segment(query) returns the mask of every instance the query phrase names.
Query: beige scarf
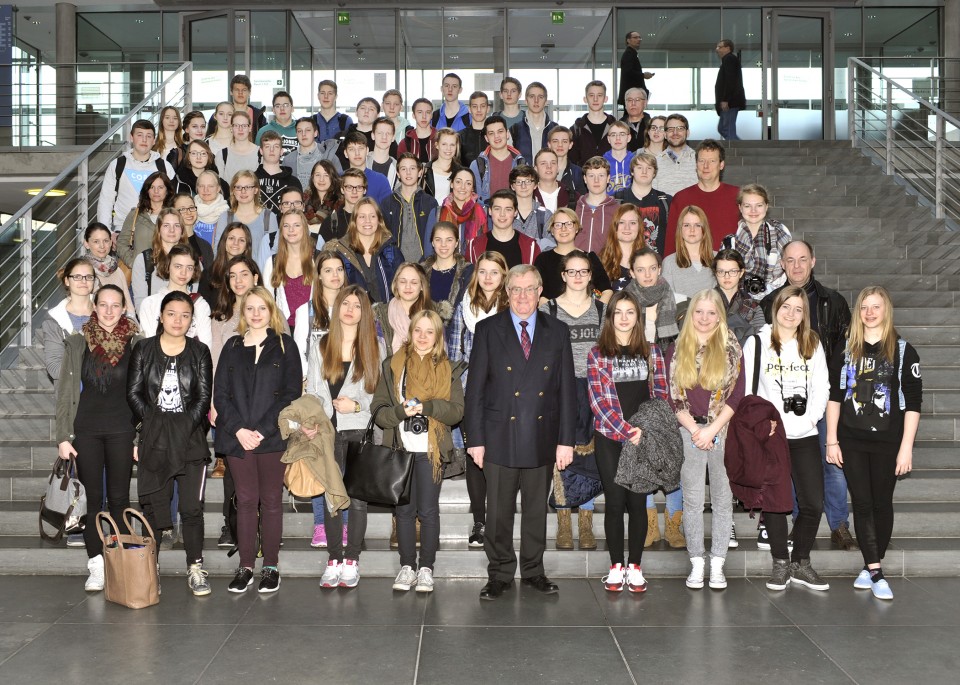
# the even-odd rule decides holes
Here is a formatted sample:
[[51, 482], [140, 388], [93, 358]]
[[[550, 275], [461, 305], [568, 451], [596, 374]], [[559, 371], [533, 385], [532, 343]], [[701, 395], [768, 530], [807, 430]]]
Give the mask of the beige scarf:
[[[429, 355], [422, 358], [417, 353], [407, 356], [408, 345], [392, 356], [391, 367], [395, 381], [396, 398], [399, 403], [404, 396], [418, 399], [421, 403], [427, 400], [449, 400], [451, 385], [451, 367], [447, 358], [437, 365]], [[447, 427], [435, 418], [427, 416], [429, 425], [428, 436], [428, 455], [432, 464], [434, 481], [441, 482], [443, 467], [440, 446], [441, 440]], [[406, 394], [400, 392], [406, 371]]]

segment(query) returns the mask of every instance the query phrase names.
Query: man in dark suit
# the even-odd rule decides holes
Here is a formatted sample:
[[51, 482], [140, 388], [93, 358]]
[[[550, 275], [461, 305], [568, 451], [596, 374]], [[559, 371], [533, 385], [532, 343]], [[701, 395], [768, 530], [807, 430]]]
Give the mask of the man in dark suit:
[[567, 326], [552, 316], [536, 311], [543, 284], [538, 270], [529, 264], [512, 267], [506, 280], [510, 308], [477, 324], [470, 363], [470, 381], [467, 387], [467, 406], [471, 408], [463, 420], [469, 455], [484, 472], [487, 484], [487, 520], [484, 545], [488, 560], [488, 582], [480, 592], [480, 599], [494, 600], [512, 585], [518, 562], [512, 543], [517, 491], [521, 492], [521, 540], [519, 557], [521, 582], [545, 594], [555, 594], [559, 588], [544, 575], [543, 558], [546, 541], [546, 505], [554, 464], [562, 470], [572, 462], [577, 410], [574, 370]]
[[638, 31], [631, 31], [626, 34], [626, 47], [621, 57], [619, 82], [618, 105], [625, 106], [625, 93], [632, 88], [640, 88], [649, 93], [645, 80], [654, 77], [654, 73], [643, 70], [638, 51], [642, 39]]
[[739, 140], [736, 128], [736, 123], [738, 112], [746, 108], [746, 101], [740, 60], [734, 52], [734, 43], [726, 38], [717, 43], [715, 50], [721, 62], [715, 85], [715, 108], [719, 116], [718, 132], [723, 140]]

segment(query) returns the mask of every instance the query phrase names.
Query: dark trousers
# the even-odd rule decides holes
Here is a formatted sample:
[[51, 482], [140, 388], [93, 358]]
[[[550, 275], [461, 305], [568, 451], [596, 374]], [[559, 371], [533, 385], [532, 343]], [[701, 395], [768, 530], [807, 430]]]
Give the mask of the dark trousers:
[[[345, 559], [359, 560], [367, 525], [367, 503], [356, 498], [350, 497], [348, 536], [346, 551], [342, 546], [343, 525], [343, 512], [339, 511], [335, 514], [325, 513], [324, 525], [327, 537], [329, 559], [341, 562]], [[347, 447], [349, 442], [360, 442], [365, 431], [362, 429], [337, 431], [335, 435], [335, 460], [343, 472], [345, 463]]]
[[77, 476], [86, 491], [88, 507], [83, 534], [88, 557], [92, 558], [102, 554], [102, 543], [99, 530], [96, 525], [96, 518], [104, 498], [104, 482], [106, 482], [107, 503], [109, 512], [120, 528], [121, 533], [128, 532], [122, 517], [123, 510], [130, 506], [129, 494], [133, 463], [133, 449], [134, 431], [104, 435], [77, 435], [72, 444], [77, 452]]
[[810, 551], [815, 540], [823, 510], [824, 483], [818, 436], [811, 436], [798, 439], [788, 440], [790, 451], [792, 480], [794, 485], [799, 511], [794, 527], [794, 548], [791, 557], [794, 562], [810, 558]]
[[240, 556], [240, 566], [254, 568], [257, 553], [256, 544], [258, 524], [258, 510], [264, 566], [277, 566], [282, 535], [282, 494], [286, 465], [280, 461], [283, 452], [265, 453], [245, 452], [243, 457], [228, 456], [229, 468], [233, 472], [236, 489], [238, 524], [237, 540]]
[[224, 460], [225, 472], [222, 480], [223, 490], [223, 497], [222, 512], [224, 520], [224, 524], [229, 527], [230, 505], [231, 500], [235, 494], [236, 490], [232, 472], [229, 467], [229, 463], [225, 456], [220, 455]]
[[[397, 529], [397, 538], [401, 565], [408, 565], [415, 569], [425, 567], [433, 570], [440, 541], [440, 516], [439, 501], [442, 482], [435, 482], [433, 475], [433, 465], [426, 453], [414, 453], [415, 457], [410, 503], [396, 507]], [[419, 517], [421, 524], [421, 546], [418, 566], [416, 544], [416, 521]]]
[[521, 577], [528, 578], [544, 574], [543, 559], [546, 542], [546, 520], [548, 491], [552, 480], [553, 464], [532, 468], [513, 468], [485, 462], [483, 469], [486, 475], [487, 491], [487, 515], [484, 546], [488, 561], [488, 577], [510, 583], [516, 574], [517, 560], [513, 543], [514, 518], [518, 490], [521, 496], [521, 539], [519, 559]]
[[633, 492], [614, 482], [623, 445], [598, 433], [594, 435], [596, 460], [605, 498], [604, 530], [612, 565], [624, 562], [624, 515], [629, 514], [628, 534], [629, 542], [629, 554], [628, 563], [640, 565], [647, 529], [646, 495]]
[[894, 518], [893, 505], [893, 495], [897, 480], [895, 473], [899, 443], [860, 443], [855, 448], [852, 441], [845, 441], [842, 446], [843, 464], [848, 486], [851, 494], [856, 537], [866, 564], [879, 564], [884, 557], [892, 535]]
[[206, 475], [206, 462], [198, 461], [185, 464], [183, 471], [168, 480], [160, 490], [140, 497], [140, 503], [144, 514], [154, 531], [155, 536], [159, 544], [162, 530], [172, 528], [173, 524], [170, 507], [175, 484], [179, 491], [178, 509], [180, 516], [183, 542], [186, 553], [187, 565], [203, 562], [203, 516]]
[[790, 558], [787, 541], [787, 514], [781, 513], [764, 511], [762, 515], [762, 522], [765, 526], [767, 531], [771, 554], [773, 558], [783, 560], [789, 560]]
[[485, 470], [479, 468], [469, 456], [466, 461], [466, 481], [470, 505], [470, 509], [475, 523], [485, 523], [486, 519], [486, 510], [487, 488]]

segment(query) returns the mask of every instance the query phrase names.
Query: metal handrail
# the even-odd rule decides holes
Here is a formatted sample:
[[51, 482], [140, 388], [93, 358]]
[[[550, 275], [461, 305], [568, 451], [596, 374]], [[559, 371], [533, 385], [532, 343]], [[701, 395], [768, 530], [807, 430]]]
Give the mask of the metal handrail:
[[[879, 58], [848, 58], [848, 128], [852, 146], [869, 152], [883, 165], [886, 174], [900, 178], [915, 190], [921, 198], [933, 206], [936, 217], [957, 225], [960, 221], [960, 149], [947, 138], [948, 126], [960, 132], [960, 120], [863, 60], [868, 59], [876, 63]], [[930, 59], [932, 64], [956, 63], [960, 61], [938, 57]], [[934, 119], [933, 126], [917, 116], [918, 112]], [[906, 103], [894, 103], [894, 94]], [[881, 85], [879, 91], [873, 86], [876, 78]]]
[[[37, 258], [33, 251], [34, 232], [33, 219], [34, 213], [48, 193], [70, 179], [75, 182], [76, 188], [66, 200], [75, 199], [71, 206], [76, 207], [76, 218], [65, 226], [68, 231], [86, 226], [90, 208], [89, 200], [93, 195], [90, 183], [101, 177], [112, 156], [94, 170], [90, 169], [92, 157], [106, 150], [116, 134], [122, 133], [122, 140], [127, 141], [134, 120], [146, 109], [157, 102], [158, 97], [166, 103], [178, 98], [184, 109], [189, 110], [192, 105], [192, 63], [184, 62], [156, 87], [126, 115], [83, 151], [37, 194], [0, 226], [0, 236], [16, 229], [19, 234], [19, 247], [0, 262], [0, 271], [6, 281], [11, 273], [19, 273], [20, 280], [12, 285], [22, 288], [16, 312], [1, 312], [7, 316], [14, 314], [14, 320], [0, 326], [0, 338], [5, 344], [11, 331], [18, 326], [20, 345], [27, 346], [32, 345], [34, 302], [34, 263]], [[39, 276], [44, 279], [36, 290], [48, 289], [60, 264], [48, 266]], [[75, 255], [80, 245], [80, 234], [78, 230], [74, 246], [68, 256]], [[54, 240], [54, 245], [40, 255], [40, 259], [58, 249], [58, 241]], [[171, 93], [167, 92], [181, 76], [184, 84]], [[10, 293], [9, 288], [5, 287], [0, 292]], [[154, 117], [162, 107], [155, 107]]]

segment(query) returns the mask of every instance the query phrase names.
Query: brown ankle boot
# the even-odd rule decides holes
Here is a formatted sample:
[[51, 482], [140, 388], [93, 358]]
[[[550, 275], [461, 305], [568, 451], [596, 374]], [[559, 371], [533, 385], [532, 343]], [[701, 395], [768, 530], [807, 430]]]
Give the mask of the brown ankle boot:
[[583, 550], [590, 550], [597, 549], [597, 543], [593, 531], [593, 510], [588, 510], [580, 509], [578, 512], [578, 524], [579, 548]]
[[645, 548], [651, 547], [654, 543], [658, 542], [662, 539], [659, 526], [658, 513], [656, 508], [647, 508], [647, 525], [648, 527], [644, 545]]
[[682, 511], [677, 511], [670, 517], [665, 510], [664, 515], [665, 522], [664, 531], [664, 537], [671, 548], [679, 549], [686, 547], [686, 541], [681, 529], [682, 521]]
[[565, 508], [563, 509], [557, 509], [557, 513], [558, 525], [556, 539], [556, 548], [568, 550], [573, 548], [572, 525], [570, 509]]
[[215, 464], [213, 469], [210, 474], [210, 478], [215, 479], [220, 479], [224, 478], [225, 472], [225, 464], [223, 459], [218, 456], [215, 460]]

